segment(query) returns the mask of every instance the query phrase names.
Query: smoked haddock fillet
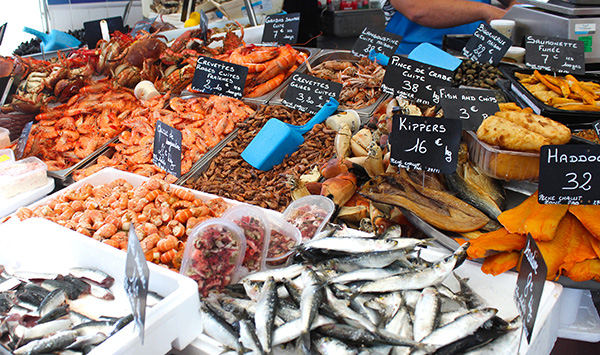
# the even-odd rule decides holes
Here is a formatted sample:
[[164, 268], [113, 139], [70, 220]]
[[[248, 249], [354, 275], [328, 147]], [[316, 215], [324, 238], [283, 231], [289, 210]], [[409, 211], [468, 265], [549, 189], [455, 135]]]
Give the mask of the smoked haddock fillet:
[[495, 252], [500, 252], [519, 251], [525, 247], [526, 237], [523, 235], [510, 233], [504, 228], [497, 229], [498, 230], [481, 235], [477, 238], [469, 240], [470, 245], [467, 251], [469, 257], [474, 259], [486, 257], [491, 255]]
[[537, 241], [549, 241], [554, 238], [558, 225], [561, 220], [566, 214], [568, 209], [568, 205], [542, 205], [538, 203], [539, 206], [536, 207], [528, 217], [525, 222], [525, 230], [533, 236], [531, 237]]
[[577, 218], [596, 239], [600, 240], [600, 206], [592, 205], [570, 205], [569, 210], [572, 214], [576, 216]]
[[592, 260], [587, 260], [574, 264], [570, 269], [565, 272], [565, 276], [566, 276], [577, 282], [592, 280], [600, 282], [600, 259], [590, 259]]
[[496, 276], [517, 266], [520, 256], [520, 251], [512, 251], [510, 252], [503, 252], [495, 254], [491, 256], [486, 257], [484, 262], [481, 268], [482, 272]]
[[525, 225], [525, 221], [534, 210], [536, 208], [540, 206], [538, 202], [538, 195], [537, 190], [536, 192], [519, 205], [514, 208], [505, 211], [498, 216], [498, 221], [511, 233], [526, 234]]

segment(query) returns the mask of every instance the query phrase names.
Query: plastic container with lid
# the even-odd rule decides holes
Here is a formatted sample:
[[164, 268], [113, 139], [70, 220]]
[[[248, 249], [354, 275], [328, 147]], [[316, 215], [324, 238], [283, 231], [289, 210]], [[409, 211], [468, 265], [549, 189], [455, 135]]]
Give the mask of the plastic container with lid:
[[11, 144], [10, 139], [9, 134], [10, 136], [10, 132], [8, 129], [1, 127], [0, 128], [0, 149], [2, 149], [7, 147]]
[[0, 165], [6, 165], [14, 163], [15, 159], [14, 152], [12, 149], [0, 149]]
[[335, 209], [335, 206], [332, 200], [326, 197], [317, 195], [309, 195], [301, 198], [293, 202], [287, 207], [283, 213], [284, 220], [295, 226], [300, 230], [303, 240], [308, 240], [321, 231], [331, 217]]
[[266, 261], [266, 268], [272, 268], [281, 267], [287, 265], [288, 259], [294, 251], [294, 248], [302, 242], [302, 236], [299, 229], [293, 225], [287, 222], [280, 217], [269, 215], [268, 217], [270, 225], [270, 238]]
[[222, 216], [223, 219], [233, 222], [242, 230], [246, 243], [246, 249], [244, 259], [242, 263], [242, 272], [255, 272], [264, 268], [266, 261], [267, 255], [266, 251], [269, 245], [270, 231], [269, 222], [264, 212], [257, 207], [246, 205], [238, 205], [226, 211]]
[[198, 284], [199, 292], [206, 297], [210, 291], [220, 291], [226, 286], [237, 281], [241, 278], [240, 269], [246, 248], [246, 242], [241, 229], [230, 221], [220, 218], [212, 218], [195, 227], [187, 240], [180, 273], [194, 279]]
[[539, 153], [523, 152], [500, 149], [489, 145], [479, 140], [475, 132], [467, 130], [464, 134], [468, 146], [469, 156], [482, 173], [494, 178], [504, 180], [537, 181], [539, 177], [539, 161], [540, 157]]
[[39, 159], [35, 157], [29, 157], [10, 164], [0, 165], [0, 196], [4, 198], [9, 198], [21, 193], [40, 187], [47, 184], [47, 165]]

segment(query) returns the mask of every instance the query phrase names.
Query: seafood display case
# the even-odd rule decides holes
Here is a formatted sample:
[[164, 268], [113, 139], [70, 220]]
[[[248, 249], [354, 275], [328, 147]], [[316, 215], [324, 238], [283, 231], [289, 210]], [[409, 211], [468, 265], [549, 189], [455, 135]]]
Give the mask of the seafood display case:
[[[327, 61], [348, 61], [354, 63], [359, 61], [361, 57], [354, 56], [349, 50], [336, 50], [324, 49], [309, 62], [310, 66], [314, 67]], [[375, 102], [369, 105], [354, 109], [364, 121], [373, 113], [380, 103], [386, 99], [387, 96], [382, 91], [380, 95], [375, 101]], [[286, 82], [280, 91], [275, 94], [268, 104], [281, 105], [289, 82]], [[298, 72], [306, 74], [311, 74], [308, 68], [305, 65], [303, 68], [299, 68]]]

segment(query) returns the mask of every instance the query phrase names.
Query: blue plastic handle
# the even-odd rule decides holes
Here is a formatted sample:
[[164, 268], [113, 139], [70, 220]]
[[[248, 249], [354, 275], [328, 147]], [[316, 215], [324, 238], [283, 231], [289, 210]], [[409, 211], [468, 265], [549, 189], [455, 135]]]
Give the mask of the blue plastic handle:
[[317, 124], [321, 123], [336, 111], [340, 103], [332, 97], [330, 97], [328, 102], [305, 124], [301, 126], [298, 126], [286, 123], [291, 129], [301, 134], [303, 134], [309, 131]]
[[375, 49], [371, 49], [369, 53], [368, 57], [371, 61], [375, 62], [384, 66], [387, 66], [389, 61], [389, 57], [382, 53], [376, 52]]

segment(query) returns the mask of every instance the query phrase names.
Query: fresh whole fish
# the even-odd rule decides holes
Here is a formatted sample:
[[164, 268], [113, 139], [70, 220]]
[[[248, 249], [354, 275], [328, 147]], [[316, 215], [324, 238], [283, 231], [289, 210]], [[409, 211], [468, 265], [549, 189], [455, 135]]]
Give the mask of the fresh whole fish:
[[378, 333], [378, 328], [370, 320], [353, 310], [348, 306], [349, 302], [336, 298], [334, 294], [328, 289], [330, 288], [325, 288], [325, 293], [328, 304], [330, 305], [338, 316], [343, 318], [351, 323], [363, 328], [373, 333]]
[[420, 341], [427, 336], [437, 327], [437, 323], [439, 319], [440, 305], [440, 301], [437, 290], [432, 287], [427, 287], [423, 289], [416, 305], [414, 313], [415, 313], [413, 326], [414, 336], [415, 340]]
[[15, 335], [20, 338], [22, 342], [27, 342], [34, 339], [39, 339], [56, 333], [60, 331], [63, 331], [68, 329], [72, 326], [72, 322], [68, 319], [60, 319], [40, 324], [33, 327], [29, 328], [22, 326], [17, 326], [15, 330]]
[[19, 348], [17, 348], [14, 352], [15, 355], [23, 355], [38, 354], [49, 353], [53, 351], [64, 349], [75, 341], [77, 337], [77, 333], [74, 331], [63, 331], [58, 333], [42, 339], [32, 341]]
[[402, 249], [376, 251], [365, 253], [358, 253], [346, 256], [331, 259], [322, 264], [331, 264], [332, 267], [336, 267], [341, 271], [347, 272], [356, 270], [362, 268], [384, 268], [399, 260], [406, 260], [406, 250]]
[[39, 313], [40, 317], [43, 317], [58, 307], [64, 304], [66, 300], [65, 292], [61, 289], [56, 289], [49, 293], [42, 301], [39, 308]]
[[255, 320], [255, 326], [262, 348], [266, 354], [270, 354], [272, 350], [272, 336], [277, 304], [277, 291], [276, 284], [273, 277], [268, 277], [263, 285], [257, 302]]
[[242, 281], [246, 280], [255, 281], [260, 281], [264, 282], [270, 276], [272, 276], [276, 282], [280, 282], [283, 278], [292, 279], [300, 275], [305, 268], [303, 265], [297, 264], [293, 264], [284, 268], [262, 271], [251, 274], [244, 277]]
[[265, 353], [262, 348], [261, 344], [256, 334], [256, 330], [254, 326], [251, 321], [247, 320], [243, 320], [239, 322], [240, 334], [240, 340], [244, 347], [254, 352], [254, 354], [263, 354]]
[[239, 340], [239, 336], [235, 330], [230, 325], [214, 315], [208, 308], [202, 306], [200, 311], [203, 324], [203, 328], [208, 335], [221, 343], [228, 348], [232, 349], [240, 354], [243, 348]]
[[89, 280], [94, 282], [104, 287], [111, 287], [114, 283], [114, 278], [102, 271], [98, 269], [94, 269], [81, 267], [75, 267], [68, 270], [70, 274], [77, 278], [81, 278]]
[[331, 237], [318, 240], [312, 240], [298, 247], [302, 250], [319, 249], [326, 250], [330, 252], [361, 253], [386, 250], [411, 249], [418, 245], [423, 245], [426, 241], [419, 239], [404, 238], [388, 239], [375, 239], [356, 237]]
[[315, 341], [315, 347], [318, 352], [323, 355], [358, 355], [358, 349], [349, 346], [343, 342], [337, 339], [329, 337], [322, 337]]
[[323, 297], [323, 286], [314, 271], [310, 269], [305, 269], [302, 273], [302, 277], [304, 285], [301, 295], [301, 301], [300, 306], [301, 318], [300, 330], [301, 328], [300, 345], [305, 353], [310, 353], [311, 344], [310, 341], [310, 333], [311, 325], [318, 314], [318, 310], [321, 304]]
[[[288, 322], [276, 328], [273, 334], [273, 346], [283, 344], [294, 340], [300, 337], [301, 333], [301, 317], [296, 319]], [[324, 325], [330, 324], [334, 324], [336, 321], [324, 316], [318, 315], [312, 323], [311, 322], [310, 330], [318, 329], [320, 327]]]
[[497, 313], [497, 310], [492, 308], [479, 308], [481, 309], [476, 309], [464, 315], [459, 317], [452, 322], [440, 328], [435, 329], [432, 333], [422, 339], [423, 343], [439, 346], [444, 346], [472, 334], [480, 327]]

